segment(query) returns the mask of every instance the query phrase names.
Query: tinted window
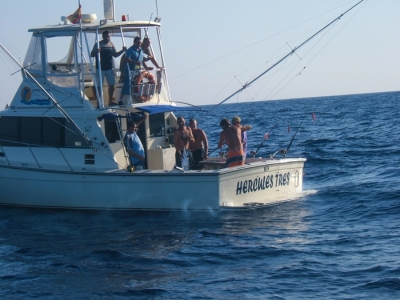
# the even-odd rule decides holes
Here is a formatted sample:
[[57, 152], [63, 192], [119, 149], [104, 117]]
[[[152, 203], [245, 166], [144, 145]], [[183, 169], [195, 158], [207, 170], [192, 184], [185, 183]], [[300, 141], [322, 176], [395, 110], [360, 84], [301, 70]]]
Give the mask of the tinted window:
[[40, 145], [56, 147], [89, 147], [89, 146], [72, 123], [63, 118], [55, 118], [45, 117], [41, 118], [33, 117], [0, 117], [0, 141], [3, 146], [22, 146], [24, 147], [28, 145], [31, 146]]
[[42, 144], [41, 139], [41, 118], [27, 117], [29, 118], [20, 118], [21, 120], [21, 137], [20, 142], [25, 143], [37, 145], [41, 145]]
[[118, 125], [117, 123], [119, 120], [115, 118], [106, 118], [105, 120], [104, 118], [105, 130], [105, 134], [107, 139], [109, 143], [115, 143], [116, 141], [120, 141], [121, 139], [119, 134]]
[[0, 117], [0, 141], [1, 145], [6, 146], [16, 146], [16, 144], [11, 142], [14, 141], [18, 141], [18, 118], [12, 117]]
[[165, 136], [165, 122], [164, 113], [157, 113], [159, 114], [154, 114], [149, 116], [150, 136], [150, 137], [154, 137]]
[[76, 128], [71, 122], [65, 121], [65, 147], [88, 147], [88, 145], [84, 138], [81, 135]]
[[42, 145], [54, 147], [57, 147], [64, 146], [63, 141], [64, 131], [64, 127], [63, 127], [65, 119], [59, 118], [42, 118], [42, 130], [43, 134]]

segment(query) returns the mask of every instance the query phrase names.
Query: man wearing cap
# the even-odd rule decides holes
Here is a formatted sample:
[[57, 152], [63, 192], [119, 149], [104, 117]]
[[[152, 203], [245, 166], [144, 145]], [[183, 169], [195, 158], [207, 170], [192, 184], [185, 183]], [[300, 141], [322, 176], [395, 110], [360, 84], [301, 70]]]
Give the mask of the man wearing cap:
[[[241, 120], [239, 116], [234, 116], [232, 119], [232, 125], [241, 129], [241, 140], [243, 145], [244, 159], [246, 158], [247, 152], [247, 133], [246, 131], [251, 129], [252, 127], [249, 125], [245, 125], [243, 126], [240, 124]], [[243, 128], [246, 128], [244, 131]]]
[[221, 120], [220, 125], [223, 130], [220, 134], [220, 139], [217, 148], [222, 148], [224, 141], [228, 146], [228, 153], [226, 163], [226, 167], [232, 167], [242, 165], [244, 164], [243, 147], [241, 139], [241, 135], [242, 131], [245, 131], [251, 128], [251, 126], [247, 125], [241, 128], [237, 126], [231, 126], [230, 121], [226, 118]]

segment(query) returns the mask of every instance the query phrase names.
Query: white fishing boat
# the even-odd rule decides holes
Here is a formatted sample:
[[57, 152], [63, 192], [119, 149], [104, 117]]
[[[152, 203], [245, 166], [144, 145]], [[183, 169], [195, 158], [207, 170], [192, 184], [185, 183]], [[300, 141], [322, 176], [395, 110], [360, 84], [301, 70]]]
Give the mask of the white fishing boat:
[[[206, 167], [203, 171], [186, 171], [175, 167], [175, 149], [173, 143], [173, 131], [178, 127], [175, 112], [189, 107], [178, 107], [170, 97], [161, 39], [159, 20], [151, 21], [131, 21], [125, 17], [123, 21], [113, 21], [114, 15], [110, 15], [96, 23], [96, 15], [82, 15], [82, 24], [72, 24], [65, 18], [63, 24], [28, 29], [32, 34], [30, 45], [20, 71], [22, 75], [22, 82], [9, 106], [0, 113], [0, 205], [72, 209], [150, 210], [215, 210], [233, 208], [250, 208], [274, 204], [297, 198], [302, 193], [304, 158], [288, 158], [262, 157], [247, 158], [244, 165], [230, 168], [225, 168], [225, 158], [212, 158], [203, 162]], [[124, 97], [122, 106], [108, 106], [109, 101], [119, 99], [123, 83], [115, 84], [114, 99], [108, 99], [108, 93], [103, 93], [90, 53], [94, 44], [98, 42], [103, 31], [108, 31], [114, 39], [119, 38], [128, 46], [134, 37], [152, 36], [152, 50], [162, 68], [150, 71], [151, 80], [147, 82], [144, 76], [132, 86], [130, 95]], [[129, 159], [123, 142], [128, 120], [143, 116], [143, 112], [148, 112], [150, 116], [140, 126], [138, 133], [146, 152], [145, 170], [129, 171]], [[97, 97], [95, 86], [100, 86]], [[119, 78], [119, 72], [115, 72], [117, 82]], [[8, 54], [12, 55], [1, 45]]]

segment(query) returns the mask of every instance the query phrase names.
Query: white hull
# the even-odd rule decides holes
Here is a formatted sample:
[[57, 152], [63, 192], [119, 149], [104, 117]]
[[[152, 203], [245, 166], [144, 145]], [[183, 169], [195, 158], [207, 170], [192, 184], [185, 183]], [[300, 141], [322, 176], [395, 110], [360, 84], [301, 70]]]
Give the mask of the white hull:
[[284, 159], [276, 160], [266, 159], [247, 164], [243, 166], [210, 171], [188, 171], [190, 172], [148, 170], [131, 173], [121, 169], [108, 172], [74, 172], [43, 170], [5, 166], [0, 166], [0, 204], [5, 205], [45, 208], [119, 210], [216, 210], [222, 208], [249, 208], [277, 203], [293, 199], [299, 196], [302, 189], [302, 179], [303, 167], [305, 159]]

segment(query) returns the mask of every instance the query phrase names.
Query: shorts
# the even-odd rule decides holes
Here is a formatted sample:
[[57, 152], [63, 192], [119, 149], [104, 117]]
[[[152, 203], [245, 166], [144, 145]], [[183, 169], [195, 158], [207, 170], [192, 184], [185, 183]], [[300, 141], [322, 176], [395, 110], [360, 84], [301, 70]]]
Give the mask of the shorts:
[[202, 169], [202, 166], [199, 165], [199, 162], [204, 160], [204, 148], [200, 148], [200, 149], [193, 150], [192, 153], [194, 163], [192, 167], [193, 170], [197, 170]]
[[112, 69], [108, 70], [101, 70], [102, 78], [102, 82], [103, 86], [106, 86], [105, 81], [104, 79], [106, 78], [108, 87], [109, 86], [112, 86], [116, 83], [114, 71], [115, 70]]
[[228, 153], [226, 163], [226, 167], [232, 167], [242, 165], [244, 165], [244, 161], [243, 150], [235, 150], [231, 151], [228, 151]]

